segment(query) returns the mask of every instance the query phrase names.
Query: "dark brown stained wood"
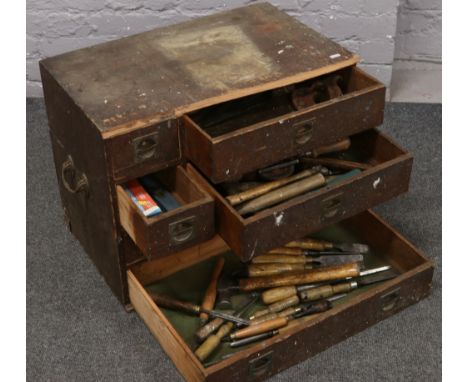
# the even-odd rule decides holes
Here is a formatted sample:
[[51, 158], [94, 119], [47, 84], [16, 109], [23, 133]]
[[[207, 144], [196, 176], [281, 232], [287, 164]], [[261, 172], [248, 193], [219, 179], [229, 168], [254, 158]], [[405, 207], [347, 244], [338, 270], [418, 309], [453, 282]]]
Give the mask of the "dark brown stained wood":
[[[116, 136], [105, 141], [106, 147], [106, 154], [109, 159], [115, 179], [118, 182], [131, 179], [166, 168], [174, 166], [182, 162], [182, 158], [180, 146], [178, 120], [170, 120], [134, 131], [128, 134]], [[143, 152], [139, 151], [138, 147], [146, 144], [153, 144], [152, 148]], [[146, 158], [141, 156], [146, 154]]]
[[[120, 223], [135, 243], [147, 258], [164, 257], [171, 253], [176, 252], [210, 239], [214, 234], [214, 203], [212, 198], [204, 191], [198, 188], [197, 184], [193, 182], [181, 165], [158, 173], [160, 181], [164, 183], [166, 187], [182, 204], [179, 208], [151, 217], [145, 217], [133, 202], [130, 197], [121, 185], [117, 185], [117, 199]], [[185, 229], [178, 237], [174, 232], [180, 228]]]
[[337, 141], [362, 131], [379, 126], [383, 121], [385, 101], [385, 87], [379, 82], [357, 68], [353, 67], [346, 70], [341, 76], [349, 78], [348, 93], [340, 97], [319, 103], [313, 106], [240, 128], [217, 137], [211, 136], [188, 115], [183, 118], [184, 135], [183, 151], [186, 157], [192, 162], [214, 183], [236, 180], [246, 173], [269, 165], [290, 157], [307, 153], [314, 149]]
[[352, 65], [358, 61], [358, 57], [268, 3], [261, 3], [224, 12], [67, 53], [43, 60], [42, 63], [103, 134], [108, 137], [179, 116], [185, 113], [228, 100], [294, 83]]
[[246, 218], [241, 217], [227, 201], [204, 177], [199, 175], [189, 163], [187, 167], [188, 171], [194, 178], [215, 200], [216, 223], [218, 232], [232, 249], [243, 261], [247, 261], [274, 248], [282, 246], [286, 243], [303, 237], [308, 233], [349, 217], [407, 191], [412, 167], [412, 156], [377, 130], [370, 130], [352, 137], [352, 145], [363, 148], [362, 153], [367, 152], [373, 167], [343, 182], [301, 195], [278, 205], [264, 210]]
[[[434, 265], [416, 248], [372, 211], [368, 210], [340, 223], [346, 229], [352, 229], [360, 241], [369, 238], [368, 243], [376, 253], [385, 253], [385, 261], [389, 260], [402, 273], [397, 277], [379, 284], [320, 315], [310, 317], [296, 325], [283, 331], [279, 335], [239, 351], [231, 357], [206, 368], [201, 365], [168, 320], [142, 287], [140, 277], [129, 270], [130, 297], [136, 311], [142, 318], [159, 341], [182, 375], [188, 381], [261, 381], [314, 355], [419, 301], [430, 293]], [[153, 281], [164, 279], [167, 275], [158, 274], [159, 268], [154, 267], [155, 276], [151, 278], [148, 274], [144, 277]], [[180, 271], [181, 262], [172, 264]], [[262, 363], [263, 355], [271, 360]], [[193, 264], [190, 260], [184, 265], [187, 267]], [[171, 269], [166, 269], [167, 274], [172, 274]], [[346, 367], [345, 359], [342, 367]]]
[[[124, 261], [123, 256], [117, 249], [117, 234], [111, 197], [110, 186], [104, 150], [104, 142], [100, 134], [68, 95], [41, 65], [41, 73], [48, 118], [55, 165], [63, 210], [71, 231], [81, 244], [118, 299], [125, 304], [128, 300]], [[87, 196], [82, 192], [73, 194], [66, 189], [62, 180], [62, 166], [69, 156], [72, 157], [76, 171], [76, 176], [86, 175], [89, 185], [89, 191]], [[70, 186], [74, 186], [72, 176], [65, 174]]]

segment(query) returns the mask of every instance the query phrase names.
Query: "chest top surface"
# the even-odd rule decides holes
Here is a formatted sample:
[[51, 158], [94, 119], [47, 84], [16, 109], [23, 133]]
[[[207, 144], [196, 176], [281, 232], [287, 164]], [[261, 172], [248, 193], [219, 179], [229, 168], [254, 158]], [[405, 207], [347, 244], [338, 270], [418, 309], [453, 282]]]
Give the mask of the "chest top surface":
[[357, 56], [269, 4], [257, 4], [212, 15], [67, 53], [43, 60], [41, 64], [51, 74], [95, 124], [105, 137], [118, 134], [221, 102], [297, 82], [339, 69], [357, 62]]

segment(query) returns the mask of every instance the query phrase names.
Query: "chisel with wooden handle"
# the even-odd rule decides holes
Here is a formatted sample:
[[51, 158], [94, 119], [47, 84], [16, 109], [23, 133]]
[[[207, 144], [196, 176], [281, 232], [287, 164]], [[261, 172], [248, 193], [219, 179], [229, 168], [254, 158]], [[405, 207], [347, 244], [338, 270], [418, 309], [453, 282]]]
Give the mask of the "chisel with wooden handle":
[[[299, 313], [305, 312], [310, 305], [300, 304], [302, 305], [293, 306], [279, 312], [270, 312], [266, 314], [257, 314], [261, 311], [256, 312], [256, 314], [250, 317], [251, 325], [255, 325], [265, 321], [279, 317], [286, 317], [295, 315], [296, 319], [299, 315]], [[346, 294], [336, 295], [326, 299], [330, 302], [340, 299], [346, 296]]]
[[227, 196], [226, 199], [233, 207], [241, 203], [245, 202], [263, 195], [278, 188], [299, 180], [300, 180], [315, 174], [317, 171], [309, 170], [305, 170], [289, 177], [280, 179], [263, 184], [260, 185], [234, 195]]
[[276, 254], [280, 255], [299, 256], [314, 256], [337, 255], [349, 255], [358, 254], [355, 252], [346, 252], [338, 250], [332, 251], [328, 250], [324, 251], [318, 251], [310, 250], [294, 247], [279, 247], [281, 248], [276, 248], [267, 252], [266, 254]]
[[346, 138], [346, 139], [327, 145], [319, 147], [311, 151], [312, 156], [316, 157], [320, 155], [332, 153], [342, 151], [344, 151], [350, 148], [351, 144], [350, 138]]
[[[295, 256], [294, 257], [288, 256], [283, 256], [286, 258], [280, 258], [281, 255], [271, 255], [277, 257], [270, 263], [265, 263], [261, 262], [257, 264], [250, 264], [247, 268], [249, 277], [258, 277], [274, 275], [295, 271], [310, 269], [315, 269], [326, 266], [350, 263], [363, 261], [363, 255], [325, 256], [317, 258], [310, 258]], [[293, 261], [288, 262], [287, 259], [292, 259]], [[266, 257], [270, 257], [270, 255], [263, 255]]]
[[316, 269], [300, 271], [271, 276], [248, 278], [239, 280], [239, 290], [246, 292], [247, 291], [285, 286], [291, 286], [329, 281], [334, 280], [345, 279], [349, 277], [359, 277], [360, 267], [358, 263], [350, 263], [348, 264], [318, 268]]
[[[207, 337], [213, 333], [221, 327], [225, 323], [224, 319], [217, 317], [207, 323], [203, 326], [195, 333], [195, 337], [198, 342], [202, 342], [207, 339]], [[240, 317], [259, 299], [259, 294], [256, 292], [252, 292], [246, 302], [237, 310], [236, 309], [235, 314], [232, 310], [224, 312], [229, 314], [234, 313], [235, 316]]]
[[293, 241], [286, 244], [286, 247], [292, 247], [310, 250], [323, 251], [331, 249], [338, 249], [345, 252], [351, 252], [363, 254], [369, 251], [368, 245], [356, 243], [341, 243], [341, 244], [329, 242], [327, 241], [307, 238], [304, 239]]
[[305, 178], [294, 182], [276, 189], [263, 195], [242, 204], [237, 211], [240, 215], [244, 215], [256, 212], [265, 208], [275, 205], [299, 195], [322, 186], [326, 183], [325, 177], [322, 174], [319, 173], [309, 176]]
[[235, 316], [218, 311], [214, 310], [203, 309], [201, 306], [188, 302], [177, 300], [172, 298], [168, 296], [155, 293], [150, 293], [150, 297], [159, 305], [169, 309], [183, 311], [191, 313], [198, 315], [202, 312], [206, 313], [211, 317], [219, 317], [224, 319], [224, 320], [243, 325], [248, 325], [251, 323], [249, 321]]
[[294, 313], [290, 315], [277, 317], [257, 324], [252, 323], [250, 326], [233, 332], [230, 336], [231, 340], [236, 340], [264, 333], [272, 330], [279, 329], [287, 325], [289, 321], [305, 316], [324, 312], [332, 308], [332, 301], [345, 296], [344, 294], [339, 296], [335, 296], [333, 298], [307, 305], [306, 307], [299, 312]]
[[[213, 309], [215, 304], [217, 292], [217, 283], [223, 268], [225, 261], [223, 257], [219, 257], [215, 264], [208, 287], [207, 288], [201, 305], [202, 309], [209, 310]], [[199, 316], [203, 325], [208, 319], [208, 314], [203, 312]]]
[[[296, 296], [300, 293], [305, 291], [314, 289], [326, 284], [313, 283], [308, 285], [294, 286], [295, 285], [274, 288], [264, 291], [261, 295], [263, 303], [268, 304], [272, 304], [288, 298], [292, 296]], [[392, 267], [388, 266], [383, 266], [381, 267], [373, 268], [361, 271], [358, 276], [362, 277], [359, 281], [360, 285], [365, 285], [389, 279], [395, 277], [394, 272], [386, 272]], [[379, 273], [385, 273], [380, 275], [375, 275], [379, 277], [370, 277], [370, 275], [374, 275]]]

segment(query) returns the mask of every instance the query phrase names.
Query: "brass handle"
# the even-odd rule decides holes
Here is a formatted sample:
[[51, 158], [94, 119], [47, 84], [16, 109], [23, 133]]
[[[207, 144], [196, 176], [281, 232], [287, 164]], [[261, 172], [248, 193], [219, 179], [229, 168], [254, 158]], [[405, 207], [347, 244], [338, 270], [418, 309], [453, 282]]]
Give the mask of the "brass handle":
[[[89, 184], [86, 176], [83, 172], [80, 176], [77, 176], [78, 172], [74, 164], [72, 157], [68, 155], [66, 160], [62, 163], [62, 182], [66, 190], [73, 194], [84, 192], [87, 196], [89, 193]], [[69, 173], [72, 183], [71, 185], [67, 177]]]

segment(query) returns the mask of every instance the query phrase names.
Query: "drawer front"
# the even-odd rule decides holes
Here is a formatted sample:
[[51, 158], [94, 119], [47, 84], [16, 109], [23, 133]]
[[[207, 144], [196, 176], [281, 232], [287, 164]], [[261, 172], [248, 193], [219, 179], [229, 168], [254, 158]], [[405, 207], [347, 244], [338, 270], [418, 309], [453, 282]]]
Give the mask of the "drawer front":
[[[179, 332], [169, 319], [149, 297], [147, 290], [149, 284], [161, 282], [172, 273], [169, 268], [166, 274], [154, 277], [148, 282], [143, 281], [140, 275], [158, 271], [162, 267], [155, 267], [148, 263], [145, 270], [136, 271], [132, 269], [128, 273], [130, 299], [136, 311], [141, 317], [187, 381], [259, 381], [264, 380], [285, 369], [295, 365], [336, 344], [415, 303], [429, 294], [433, 275], [433, 265], [410, 243], [401, 235], [371, 211], [366, 211], [340, 223], [337, 231], [352, 233], [361, 242], [365, 242], [381, 260], [392, 265], [399, 274], [396, 278], [377, 284], [359, 293], [348, 296], [346, 300], [324, 313], [313, 316], [309, 319], [274, 337], [241, 349], [230, 357], [205, 367], [199, 362]], [[209, 248], [204, 251], [211, 257], [223, 252], [224, 248], [211, 254]], [[199, 255], [202, 262], [206, 259], [203, 250]], [[189, 262], [185, 266], [190, 269], [193, 264]], [[182, 255], [177, 265], [178, 268], [183, 259]]]
[[351, 92], [339, 97], [281, 117], [272, 119], [213, 138], [206, 133], [192, 120], [186, 116], [184, 120], [184, 148], [185, 154], [214, 184], [230, 180], [237, 180], [244, 174], [296, 155], [304, 154], [313, 149], [339, 140], [359, 132], [379, 126], [383, 121], [383, 117], [385, 101], [385, 87], [355, 68], [369, 83], [364, 88]]
[[107, 156], [111, 165], [114, 178], [118, 181], [124, 179], [131, 179], [139, 176], [175, 165], [181, 162], [181, 153], [179, 141], [179, 124], [178, 120], [169, 120], [162, 123], [125, 134], [109, 138], [106, 142], [106, 146]]
[[[412, 156], [399, 148], [381, 133], [375, 130], [359, 134], [364, 138], [359, 141], [364, 144], [369, 140], [373, 142], [376, 151], [387, 153], [385, 159], [380, 163], [343, 182], [306, 193], [275, 206], [259, 212], [248, 218], [244, 218], [238, 214], [208, 180], [195, 174], [194, 176], [200, 183], [215, 199], [216, 213], [219, 234], [242, 260], [247, 261], [253, 257], [288, 242], [302, 237], [309, 232], [316, 230], [351, 216], [390, 199], [407, 191], [412, 167]], [[193, 167], [188, 165], [189, 173]]]
[[183, 179], [177, 186], [176, 193], [181, 194], [186, 193], [192, 200], [187, 200], [180, 207], [149, 218], [144, 216], [136, 206], [122, 186], [117, 186], [117, 194], [120, 224], [147, 258], [163, 257], [209, 239], [214, 235], [214, 203], [212, 198], [191, 181], [182, 167], [178, 166], [175, 170], [179, 178]]

